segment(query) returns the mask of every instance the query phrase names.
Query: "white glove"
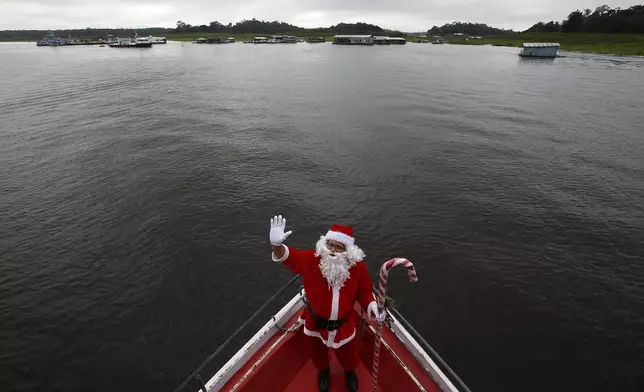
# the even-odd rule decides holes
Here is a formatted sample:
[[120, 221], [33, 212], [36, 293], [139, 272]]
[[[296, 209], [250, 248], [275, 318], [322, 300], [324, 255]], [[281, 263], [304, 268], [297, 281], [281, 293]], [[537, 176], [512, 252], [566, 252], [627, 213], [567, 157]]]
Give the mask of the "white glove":
[[271, 219], [270, 222], [271, 227], [269, 236], [270, 242], [273, 246], [280, 246], [286, 239], [286, 238], [292, 234], [292, 231], [284, 232], [286, 224], [286, 219], [281, 216], [276, 216]]
[[367, 310], [368, 316], [370, 320], [375, 320], [379, 322], [381, 322], [385, 321], [386, 317], [386, 311], [382, 310], [384, 311], [381, 313], [379, 312], [377, 303], [376, 301], [372, 301], [368, 306]]

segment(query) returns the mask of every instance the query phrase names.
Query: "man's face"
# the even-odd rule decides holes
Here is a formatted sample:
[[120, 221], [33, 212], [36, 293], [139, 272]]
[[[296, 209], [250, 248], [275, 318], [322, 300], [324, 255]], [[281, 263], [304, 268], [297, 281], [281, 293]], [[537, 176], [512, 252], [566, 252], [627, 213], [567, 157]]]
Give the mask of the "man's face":
[[339, 242], [331, 240], [327, 240], [326, 245], [327, 249], [333, 253], [342, 253], [346, 251], [346, 249], [345, 245]]

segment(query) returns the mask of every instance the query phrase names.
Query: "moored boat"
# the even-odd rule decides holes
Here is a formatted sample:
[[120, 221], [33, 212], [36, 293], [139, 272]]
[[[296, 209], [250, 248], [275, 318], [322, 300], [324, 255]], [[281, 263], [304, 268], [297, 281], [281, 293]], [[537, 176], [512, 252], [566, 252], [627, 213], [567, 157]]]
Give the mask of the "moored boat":
[[298, 41], [297, 37], [293, 36], [281, 35], [275, 35], [268, 39], [265, 43], [272, 44], [293, 43], [297, 43]]
[[518, 56], [525, 57], [550, 58], [555, 58], [560, 45], [559, 43], [523, 43], [523, 47]]
[[[205, 383], [200, 374], [207, 365], [264, 309], [278, 296], [298, 280], [297, 275], [263, 305], [200, 366], [180, 385], [176, 392], [197, 389], [202, 392], [218, 391], [233, 392], [277, 391], [292, 392], [318, 392], [317, 370], [305, 351], [306, 341], [309, 337], [305, 335], [301, 315], [306, 306], [306, 294], [302, 289], [253, 336]], [[387, 320], [380, 324], [368, 320], [357, 303], [351, 315], [356, 321], [356, 337], [360, 362], [356, 372], [360, 382], [360, 390], [368, 390], [372, 381], [376, 392], [399, 392], [416, 391], [469, 392], [468, 388], [431, 347], [391, 305], [387, 305]], [[331, 355], [330, 391], [344, 391], [344, 373], [334, 355]], [[376, 342], [380, 342], [378, 350], [373, 349]], [[378, 370], [373, 374], [374, 364]]]
[[70, 40], [57, 37], [54, 33], [53, 31], [49, 30], [46, 36], [41, 40], [37, 41], [37, 46], [65, 46], [70, 45]]
[[334, 38], [333, 44], [340, 45], [374, 45], [374, 35], [335, 35]]
[[265, 37], [257, 36], [259, 37], [254, 37], [253, 39], [249, 41], [245, 41], [244, 43], [263, 44], [264, 44], [268, 43], [269, 39]]
[[120, 38], [120, 37], [108, 42], [108, 45], [113, 48], [148, 48], [152, 47], [153, 43], [147, 38], [136, 37], [132, 38]]
[[210, 37], [208, 38], [197, 38], [194, 42], [194, 43], [201, 44], [220, 44], [235, 43], [235, 38], [231, 37], [223, 38], [225, 37]]

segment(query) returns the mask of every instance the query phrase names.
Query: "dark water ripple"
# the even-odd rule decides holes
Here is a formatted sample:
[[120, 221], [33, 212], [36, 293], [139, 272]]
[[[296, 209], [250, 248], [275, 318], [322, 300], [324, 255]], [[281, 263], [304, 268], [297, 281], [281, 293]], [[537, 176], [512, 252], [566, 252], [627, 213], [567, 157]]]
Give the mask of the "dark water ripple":
[[475, 391], [608, 390], [640, 391], [644, 377], [644, 199], [642, 59], [573, 54], [551, 61], [521, 61], [515, 49], [412, 45], [401, 48], [343, 48], [330, 45], [256, 46], [247, 45], [205, 46], [171, 44], [139, 52], [104, 48], [39, 48], [22, 44], [2, 44], [0, 50], [0, 369], [1, 390], [171, 390], [288, 278], [288, 272], [270, 263], [266, 241], [267, 218], [276, 213], [286, 214], [293, 229], [292, 245], [309, 248], [331, 223], [353, 223], [373, 276], [380, 263], [393, 255], [414, 260], [422, 283], [412, 286], [394, 273], [390, 290], [405, 315]]

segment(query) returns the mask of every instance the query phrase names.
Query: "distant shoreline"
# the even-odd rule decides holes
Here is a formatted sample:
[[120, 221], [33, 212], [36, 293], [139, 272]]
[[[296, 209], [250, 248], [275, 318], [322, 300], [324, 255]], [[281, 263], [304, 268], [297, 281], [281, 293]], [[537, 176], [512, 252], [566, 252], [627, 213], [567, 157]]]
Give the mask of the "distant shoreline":
[[[521, 47], [524, 42], [557, 42], [561, 44], [561, 51], [636, 56], [644, 56], [644, 34], [609, 34], [587, 33], [518, 33], [493, 36], [487, 36], [472, 40], [468, 35], [462, 36], [445, 35], [445, 44], [466, 45], [486, 45], [516, 47]], [[194, 33], [167, 33], [162, 35], [171, 41], [192, 41], [197, 38], [214, 37], [233, 37], [238, 41], [248, 40], [256, 36], [269, 36], [269, 34], [254, 33], [248, 34], [202, 33]], [[318, 36], [325, 37], [328, 41], [332, 40], [333, 34], [324, 34], [306, 33], [304, 34], [292, 34], [304, 39]], [[0, 38], [0, 42], [37, 42], [33, 39], [8, 39]], [[404, 36], [406, 40], [412, 42], [422, 38], [415, 36]], [[77, 37], [81, 39], [88, 39], [91, 37]]]
[[489, 36], [478, 39], [469, 39], [465, 36], [454, 36], [446, 38], [446, 43], [452, 44], [469, 45], [486, 45], [516, 47], [521, 47], [524, 42], [555, 42], [561, 44], [560, 51], [637, 56], [644, 56], [644, 34], [623, 34], [619, 33], [613, 34], [587, 33], [519, 33], [515, 34], [508, 34], [496, 36]]

